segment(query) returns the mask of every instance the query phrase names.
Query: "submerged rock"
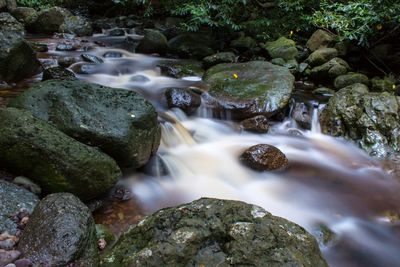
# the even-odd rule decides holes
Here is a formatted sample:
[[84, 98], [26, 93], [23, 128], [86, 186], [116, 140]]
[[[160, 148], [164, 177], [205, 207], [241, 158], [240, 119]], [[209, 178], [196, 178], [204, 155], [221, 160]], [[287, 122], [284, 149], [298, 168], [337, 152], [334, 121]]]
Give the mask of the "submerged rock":
[[216, 103], [211, 104], [213, 109], [218, 112], [227, 113], [231, 118], [240, 120], [253, 117], [258, 115], [271, 116], [283, 109], [288, 103], [294, 88], [294, 77], [287, 68], [281, 67], [265, 61], [254, 61], [250, 62], [233, 64], [220, 64], [209, 69], [203, 77], [204, 82], [210, 87], [209, 94], [215, 99]]
[[104, 60], [101, 58], [91, 54], [82, 54], [81, 57], [85, 62], [93, 63], [97, 64], [101, 64], [104, 63]]
[[146, 218], [123, 235], [111, 251], [102, 257], [101, 266], [160, 266], [160, 262], [165, 266], [316, 266], [323, 267], [327, 265], [319, 250], [316, 240], [301, 227], [284, 219], [272, 215], [260, 207], [237, 201], [204, 198], [181, 206], [161, 210]]
[[40, 68], [40, 63], [37, 59], [35, 53], [27, 41], [24, 40], [24, 26], [20, 23], [8, 13], [0, 13], [0, 81], [3, 80], [7, 82], [15, 82], [31, 76], [37, 73]]
[[24, 257], [30, 260], [36, 266], [66, 266], [70, 264], [74, 266], [98, 266], [99, 262], [97, 246], [95, 223], [90, 211], [78, 198], [71, 194], [67, 193], [56, 193], [48, 196], [41, 201], [35, 209], [21, 237], [17, 248], [23, 253]]
[[240, 161], [245, 165], [255, 170], [260, 171], [269, 171], [273, 170], [286, 168], [288, 165], [288, 160], [284, 154], [277, 148], [273, 146], [265, 144], [260, 144], [251, 147], [242, 153], [240, 157]]
[[136, 52], [139, 53], [149, 54], [153, 53], [164, 54], [168, 51], [168, 41], [166, 37], [163, 34], [158, 31], [154, 30], [147, 30], [145, 35], [136, 48]]
[[11, 218], [15, 215], [22, 210], [26, 211], [28, 214], [32, 213], [34, 208], [39, 201], [38, 197], [34, 194], [25, 189], [18, 186], [14, 184], [7, 182], [3, 180], [0, 180], [0, 233], [7, 232], [10, 234], [15, 235], [18, 229], [18, 224]]
[[252, 118], [247, 119], [243, 120], [240, 124], [240, 126], [243, 130], [258, 133], [267, 133], [269, 129], [268, 119], [264, 116], [263, 115], [259, 115]]
[[281, 37], [274, 42], [270, 42], [266, 43], [264, 47], [267, 51], [271, 58], [281, 58], [285, 60], [289, 60], [294, 59], [298, 56], [298, 51], [296, 47], [296, 45], [294, 41], [286, 38], [285, 37]]
[[[45, 122], [32, 116], [29, 112], [12, 108], [2, 108], [0, 111], [0, 132], [2, 133], [0, 137], [0, 166], [16, 173], [20, 173], [28, 177], [41, 186], [44, 193], [61, 192], [72, 192], [82, 199], [86, 200], [94, 198], [106, 192], [117, 180], [121, 175], [120, 169], [112, 159], [94, 148], [85, 145], [76, 141]], [[37, 97], [35, 101], [42, 103]]]
[[137, 168], [144, 165], [157, 150], [160, 142], [160, 130], [157, 118], [157, 114], [153, 106], [136, 92], [120, 89], [111, 88], [98, 85], [85, 83], [78, 81], [58, 81], [50, 80], [36, 85], [13, 100], [10, 104], [11, 106], [28, 110], [35, 116], [49, 122], [66, 134], [88, 145], [97, 147], [112, 157], [122, 166]]
[[370, 154], [379, 157], [384, 157], [388, 156], [392, 153], [400, 152], [400, 105], [400, 98], [386, 92], [380, 93], [374, 93], [368, 92], [368, 88], [363, 84], [353, 84], [338, 91], [330, 100], [326, 108], [321, 115], [320, 120], [323, 132], [335, 136], [341, 136], [356, 142]]
[[169, 108], [175, 108], [173, 107], [179, 108], [189, 115], [194, 113], [201, 104], [201, 96], [193, 92], [188, 88], [189, 89], [175, 88], [170, 88], [166, 90], [165, 95], [167, 100], [167, 104]]

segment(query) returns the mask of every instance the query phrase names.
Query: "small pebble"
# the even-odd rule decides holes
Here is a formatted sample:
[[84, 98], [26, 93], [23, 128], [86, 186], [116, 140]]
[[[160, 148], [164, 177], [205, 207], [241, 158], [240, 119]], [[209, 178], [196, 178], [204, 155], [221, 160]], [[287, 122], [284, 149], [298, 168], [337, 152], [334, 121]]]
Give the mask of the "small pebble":
[[106, 243], [105, 239], [99, 239], [98, 242], [98, 247], [100, 250], [104, 250], [107, 245], [107, 241]]

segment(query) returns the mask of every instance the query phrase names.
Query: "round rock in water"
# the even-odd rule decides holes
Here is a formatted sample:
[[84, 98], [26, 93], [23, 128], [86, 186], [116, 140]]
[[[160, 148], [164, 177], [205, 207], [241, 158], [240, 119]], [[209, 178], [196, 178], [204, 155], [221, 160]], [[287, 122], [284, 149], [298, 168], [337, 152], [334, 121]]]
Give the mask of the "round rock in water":
[[146, 218], [123, 235], [113, 248], [102, 257], [101, 266], [198, 266], [284, 266], [323, 267], [328, 266], [322, 257], [316, 240], [301, 227], [289, 221], [272, 215], [260, 207], [237, 201], [204, 198], [178, 207], [161, 210]]
[[244, 152], [240, 157], [240, 161], [245, 165], [255, 170], [260, 171], [269, 171], [273, 170], [282, 169], [288, 166], [288, 160], [285, 155], [277, 148], [273, 146], [265, 144], [260, 144], [251, 147]]
[[240, 126], [243, 130], [258, 133], [267, 133], [269, 129], [268, 119], [264, 116], [262, 115], [258, 115], [260, 116], [255, 116], [255, 117], [244, 120], [241, 122]]

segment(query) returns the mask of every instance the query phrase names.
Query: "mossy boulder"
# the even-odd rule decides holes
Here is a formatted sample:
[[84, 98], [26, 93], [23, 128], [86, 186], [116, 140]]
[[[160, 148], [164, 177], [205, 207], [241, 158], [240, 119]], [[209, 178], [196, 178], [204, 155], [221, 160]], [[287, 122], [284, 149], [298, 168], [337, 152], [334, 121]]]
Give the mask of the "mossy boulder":
[[161, 60], [158, 64], [158, 66], [161, 70], [162, 75], [163, 75], [175, 78], [181, 78], [185, 77], [192, 76], [202, 77], [204, 73], [204, 70], [202, 66], [202, 62], [194, 60]]
[[334, 96], [330, 98], [328, 105], [321, 115], [320, 119], [323, 132], [335, 136], [341, 136], [356, 142], [365, 150], [373, 156], [382, 157], [390, 156], [391, 154], [400, 152], [400, 135], [398, 134], [400, 130], [400, 98], [392, 95], [386, 92], [380, 93], [375, 93], [369, 92], [367, 87], [363, 84], [353, 84], [338, 91]]
[[257, 42], [252, 37], [248, 36], [245, 36], [244, 34], [238, 37], [238, 38], [231, 41], [230, 46], [231, 47], [241, 52], [246, 52], [244, 51], [250, 50], [256, 47], [257, 46]]
[[222, 52], [212, 55], [208, 56], [203, 59], [203, 65], [205, 68], [206, 69], [218, 64], [225, 63], [232, 63], [236, 62], [236, 58], [237, 59], [235, 54], [231, 52]]
[[233, 64], [220, 64], [213, 67], [208, 70], [203, 77], [204, 82], [209, 86], [209, 94], [213, 99], [214, 103], [211, 103], [213, 109], [217, 112], [228, 113], [228, 117], [239, 120], [253, 117], [257, 115], [263, 115], [270, 117], [286, 107], [288, 103], [294, 88], [294, 77], [287, 68], [281, 67], [265, 61], [254, 61], [250, 62]]
[[25, 25], [25, 26], [29, 31], [35, 22], [36, 22], [38, 15], [37, 11], [35, 9], [27, 7], [18, 7], [12, 11], [12, 15], [21, 23]]
[[286, 37], [281, 37], [275, 41], [271, 42], [267, 42], [264, 47], [267, 51], [271, 58], [281, 58], [285, 60], [289, 60], [294, 59], [298, 56], [298, 50], [297, 50], [295, 42], [293, 40], [285, 38]]
[[92, 199], [106, 192], [117, 180], [121, 176], [121, 172], [114, 160], [96, 149], [83, 144], [66, 135], [44, 121], [34, 117], [30, 112], [13, 108], [0, 108], [0, 167], [7, 169], [16, 174], [21, 174], [29, 178], [36, 183], [40, 185], [45, 194], [56, 192], [70, 192], [75, 194], [84, 200]]
[[161, 210], [146, 218], [123, 235], [111, 251], [105, 254], [101, 261], [101, 266], [116, 266], [120, 267], [129, 266], [160, 266], [160, 262], [165, 266], [272, 266], [316, 266], [323, 267], [327, 265], [320, 252], [316, 240], [301, 227], [289, 221], [272, 215], [260, 207], [237, 201], [204, 198], [181, 206]]
[[91, 24], [88, 20], [81, 16], [67, 16], [64, 21], [59, 27], [59, 31], [63, 33], [76, 34], [74, 35], [81, 36], [91, 36], [93, 33], [93, 29]]
[[0, 180], [0, 194], [1, 198], [0, 203], [0, 233], [8, 232], [9, 234], [14, 235], [16, 234], [18, 225], [12, 218], [21, 211], [21, 209], [25, 210], [28, 214], [32, 213], [34, 208], [39, 201], [38, 197], [34, 194], [27, 190], [16, 185], [12, 183], [7, 182], [3, 180]]
[[216, 46], [216, 42], [210, 34], [196, 33], [184, 33], [186, 34], [181, 34], [169, 40], [168, 44], [171, 53], [176, 54], [182, 57], [202, 59], [207, 56], [214, 54], [214, 47]]
[[331, 81], [338, 77], [338, 76], [346, 74], [350, 69], [350, 67], [346, 61], [340, 58], [334, 58], [329, 61], [319, 66], [312, 68], [310, 74], [311, 78], [318, 81]]
[[319, 66], [326, 63], [332, 59], [338, 57], [338, 51], [334, 48], [322, 48], [315, 51], [311, 54], [309, 56], [306, 61], [311, 67]]
[[50, 80], [54, 79], [55, 80], [77, 80], [77, 79], [74, 73], [68, 69], [64, 68], [60, 66], [54, 66], [56, 67], [52, 67], [44, 69], [42, 77], [42, 81]]
[[160, 128], [157, 119], [158, 115], [153, 106], [136, 92], [120, 89], [111, 88], [98, 85], [85, 83], [78, 81], [61, 81], [49, 80], [36, 85], [13, 100], [9, 105], [14, 107], [29, 110], [33, 115], [50, 123], [66, 134], [88, 145], [97, 147], [112, 157], [122, 166], [136, 168], [143, 166], [156, 151], [160, 142]]
[[59, 7], [51, 7], [53, 8], [46, 9], [38, 13], [38, 17], [36, 21], [33, 26], [33, 30], [38, 33], [48, 34], [52, 34], [60, 31], [60, 26], [64, 24], [68, 18], [72, 16], [72, 14], [69, 10]]
[[142, 40], [141, 40], [136, 48], [136, 52], [139, 53], [149, 54], [153, 53], [164, 54], [168, 51], [168, 42], [166, 37], [160, 32], [156, 30], [147, 30]]
[[395, 77], [391, 76], [386, 76], [382, 78], [376, 77], [375, 76], [372, 80], [371, 78], [371, 91], [380, 92], [384, 92], [395, 93], [396, 85], [396, 81]]
[[330, 46], [335, 41], [335, 37], [333, 34], [321, 29], [319, 29], [313, 33], [309, 40], [308, 40], [306, 45], [309, 50], [313, 52], [321, 48], [325, 48]]
[[37, 73], [40, 67], [40, 63], [37, 59], [35, 53], [27, 41], [24, 40], [24, 26], [8, 13], [0, 13], [0, 80], [3, 80], [7, 82], [15, 82], [31, 76]]
[[351, 85], [354, 84], [359, 83], [363, 84], [367, 86], [369, 85], [369, 78], [365, 75], [364, 74], [351, 72], [352, 73], [346, 73], [348, 74], [338, 76], [334, 81], [334, 85], [336, 89], [340, 89]]
[[34, 210], [23, 232], [18, 245], [18, 249], [23, 253], [24, 257], [28, 259], [36, 266], [99, 266], [99, 258], [97, 246], [95, 223], [90, 211], [78, 198], [71, 194], [67, 193], [58, 193], [47, 196], [39, 203]]

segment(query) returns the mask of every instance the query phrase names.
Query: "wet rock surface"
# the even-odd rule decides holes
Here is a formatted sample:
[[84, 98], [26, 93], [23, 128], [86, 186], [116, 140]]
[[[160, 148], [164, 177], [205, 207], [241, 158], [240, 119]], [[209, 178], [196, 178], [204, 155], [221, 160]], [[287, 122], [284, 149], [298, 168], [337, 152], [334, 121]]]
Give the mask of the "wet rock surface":
[[57, 67], [53, 67], [47, 68], [43, 71], [43, 74], [42, 81], [51, 80], [77, 80], [77, 79], [74, 73], [71, 71], [62, 67], [58, 66]]
[[34, 194], [14, 184], [7, 182], [3, 180], [0, 180], [0, 196], [1, 194], [0, 203], [0, 233], [7, 232], [14, 235], [18, 232], [18, 221], [12, 219], [17, 214], [22, 210], [26, 211], [28, 214], [32, 213], [34, 208], [39, 201], [38, 197]]
[[234, 119], [244, 119], [253, 117], [257, 115], [264, 115], [269, 117], [275, 114], [285, 107], [288, 103], [294, 88], [294, 77], [287, 68], [282, 67], [263, 61], [252, 61], [252, 62], [233, 64], [220, 64], [209, 69], [203, 77], [204, 82], [210, 87], [209, 95], [214, 98], [216, 102], [211, 104], [214, 110], [226, 113]]
[[239, 160], [243, 164], [247, 166], [252, 169], [259, 171], [269, 171], [286, 168], [288, 165], [288, 160], [284, 154], [277, 148], [273, 146], [265, 144], [260, 144], [251, 147], [243, 152], [240, 156]]
[[193, 92], [188, 88], [189, 89], [175, 88], [170, 88], [166, 90], [165, 95], [167, 100], [167, 104], [169, 108], [179, 108], [189, 115], [194, 113], [201, 104], [201, 97], [200, 95]]
[[2, 134], [0, 137], [0, 166], [16, 173], [20, 173], [28, 177], [41, 186], [44, 193], [61, 192], [71, 192], [85, 200], [93, 198], [106, 192], [117, 180], [121, 175], [120, 170], [113, 159], [102, 153], [96, 149], [85, 145], [76, 141], [45, 122], [32, 116], [29, 112], [12, 108], [2, 108], [0, 111], [0, 130]]
[[49, 122], [66, 134], [86, 144], [98, 147], [117, 161], [122, 166], [137, 168], [145, 164], [158, 147], [160, 140], [160, 130], [157, 119], [157, 114], [153, 106], [137, 93], [132, 91], [105, 87], [93, 84], [89, 84], [78, 81], [58, 81], [50, 80], [36, 85], [13, 100], [11, 106], [28, 110], [35, 116]]
[[319, 251], [316, 240], [301, 227], [284, 219], [273, 216], [260, 207], [236, 201], [212, 199], [205, 198], [174, 208], [163, 209], [146, 218], [123, 235], [111, 251], [102, 257], [101, 266], [158, 266], [161, 262], [167, 266], [241, 266], [245, 265], [260, 266], [327, 266]]
[[260, 116], [255, 116], [255, 117], [244, 120], [240, 123], [240, 126], [243, 130], [251, 132], [260, 133], [267, 133], [269, 129], [268, 119], [264, 116], [262, 115], [258, 115]]
[[66, 266], [71, 263], [74, 266], [98, 266], [98, 256], [96, 234], [94, 221], [90, 211], [78, 198], [71, 194], [65, 193], [56, 193], [48, 196], [41, 201], [35, 209], [21, 237], [17, 248], [23, 253], [23, 256], [33, 262], [35, 266]]
[[370, 154], [379, 157], [386, 157], [395, 152], [399, 152], [400, 139], [399, 132], [400, 131], [399, 118], [400, 111], [399, 106], [399, 97], [390, 94], [386, 92], [380, 93], [369, 92], [367, 86], [358, 83], [346, 87], [338, 91], [330, 100], [320, 119], [323, 132], [335, 136], [341, 136], [355, 141]]

